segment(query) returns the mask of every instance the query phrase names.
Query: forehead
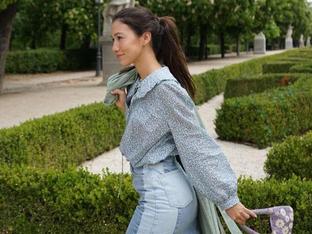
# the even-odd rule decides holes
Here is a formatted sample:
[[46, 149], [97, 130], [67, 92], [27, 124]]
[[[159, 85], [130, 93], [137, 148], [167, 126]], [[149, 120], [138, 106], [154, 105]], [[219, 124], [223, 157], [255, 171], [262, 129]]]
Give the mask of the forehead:
[[123, 23], [118, 20], [117, 20], [112, 23], [112, 36], [115, 36], [117, 34], [127, 34], [132, 33], [132, 34], [134, 33], [132, 29], [127, 25]]

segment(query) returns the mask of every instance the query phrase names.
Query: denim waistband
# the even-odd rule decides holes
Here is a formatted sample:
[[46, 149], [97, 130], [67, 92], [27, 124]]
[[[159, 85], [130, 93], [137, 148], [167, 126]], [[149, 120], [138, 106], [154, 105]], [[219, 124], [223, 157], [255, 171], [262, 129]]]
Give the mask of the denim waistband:
[[161, 173], [166, 173], [177, 169], [178, 167], [177, 163], [178, 163], [175, 156], [168, 156], [167, 158], [157, 163], [153, 164], [148, 164], [144, 165], [141, 167], [132, 167], [131, 165], [131, 170], [133, 174], [142, 174], [144, 170], [149, 169], [153, 169]]

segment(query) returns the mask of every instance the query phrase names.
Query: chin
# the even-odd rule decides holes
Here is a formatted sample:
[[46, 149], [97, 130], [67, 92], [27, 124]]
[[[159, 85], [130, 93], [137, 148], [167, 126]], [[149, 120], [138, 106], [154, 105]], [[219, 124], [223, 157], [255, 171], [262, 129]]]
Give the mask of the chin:
[[119, 61], [122, 66], [128, 66], [132, 65], [132, 62], [124, 61]]

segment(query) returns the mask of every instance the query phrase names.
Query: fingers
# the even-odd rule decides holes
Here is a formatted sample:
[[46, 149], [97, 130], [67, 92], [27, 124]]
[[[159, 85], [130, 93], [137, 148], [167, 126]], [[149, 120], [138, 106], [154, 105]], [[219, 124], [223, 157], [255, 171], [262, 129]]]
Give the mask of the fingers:
[[227, 210], [226, 211], [231, 218], [236, 222], [240, 224], [245, 224], [246, 221], [250, 218], [255, 218], [257, 217], [255, 213], [252, 211], [246, 208], [243, 204], [239, 203], [234, 206], [230, 208]]
[[125, 104], [126, 98], [126, 94], [125, 90], [121, 89], [116, 89], [112, 91], [111, 92], [112, 95], [116, 95], [118, 99], [117, 98], [116, 105], [116, 106], [120, 108], [123, 111], [125, 111]]
[[120, 89], [116, 89], [112, 91], [111, 90], [111, 94], [118, 96], [118, 100], [124, 101], [126, 97], [126, 93], [125, 90]]
[[239, 212], [241, 213], [236, 214], [233, 218], [234, 221], [240, 224], [245, 224], [245, 223], [250, 217], [247, 213], [243, 212]]
[[121, 89], [116, 89], [112, 91], [111, 90], [111, 94], [116, 95], [121, 95], [125, 94], [125, 91]]
[[247, 210], [249, 214], [252, 218], [257, 218], [256, 212], [255, 214], [252, 210], [247, 209]]

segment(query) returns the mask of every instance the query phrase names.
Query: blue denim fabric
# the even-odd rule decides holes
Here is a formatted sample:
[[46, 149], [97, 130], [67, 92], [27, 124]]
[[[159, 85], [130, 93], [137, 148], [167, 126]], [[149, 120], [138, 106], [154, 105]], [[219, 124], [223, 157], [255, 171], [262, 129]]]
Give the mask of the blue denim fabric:
[[140, 196], [139, 203], [135, 211], [127, 230], [126, 234], [148, 234], [152, 233], [157, 234], [171, 234], [175, 233], [184, 234], [198, 234], [199, 232], [197, 220], [197, 199], [193, 188], [188, 181], [183, 171], [177, 163], [176, 159], [173, 157], [169, 157], [164, 160], [155, 164], [147, 164], [141, 167], [131, 167], [131, 171], [133, 176], [133, 183], [136, 190]]

